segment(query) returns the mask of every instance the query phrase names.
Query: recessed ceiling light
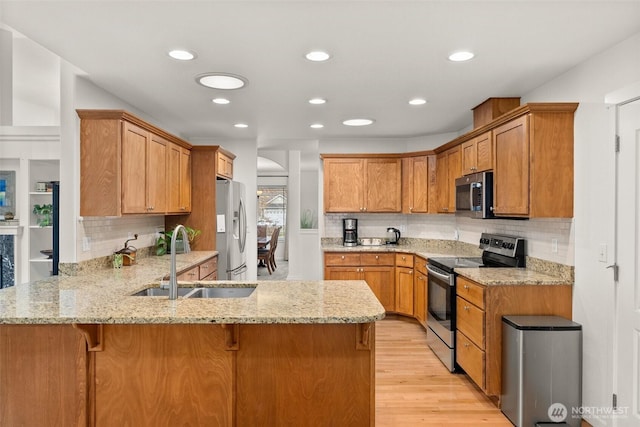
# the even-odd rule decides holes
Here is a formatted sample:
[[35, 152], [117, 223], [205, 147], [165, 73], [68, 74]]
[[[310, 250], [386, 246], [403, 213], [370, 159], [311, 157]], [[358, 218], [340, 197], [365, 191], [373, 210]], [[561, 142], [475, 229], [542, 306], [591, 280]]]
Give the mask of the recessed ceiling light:
[[240, 128], [248, 128], [248, 124], [242, 123], [237, 123], [233, 125], [235, 126], [233, 127]]
[[195, 53], [191, 51], [185, 50], [175, 49], [177, 50], [172, 50], [168, 52], [168, 55], [174, 59], [179, 60], [186, 61], [195, 59], [196, 55]]
[[308, 53], [305, 56], [308, 60], [316, 62], [320, 62], [328, 60], [330, 56], [327, 52], [321, 51], [312, 51]]
[[319, 105], [324, 104], [327, 102], [326, 99], [320, 98], [313, 98], [308, 101], [310, 104]]
[[207, 87], [216, 89], [229, 90], [242, 88], [244, 86], [248, 83], [247, 79], [241, 76], [227, 73], [207, 73], [196, 76], [196, 81], [200, 84]]
[[213, 101], [212, 102], [216, 104], [225, 105], [230, 103], [230, 100], [229, 100], [225, 98], [215, 98], [211, 100]]
[[364, 119], [360, 118], [362, 119], [350, 119], [343, 121], [343, 124], [347, 126], [365, 126], [370, 125], [375, 121], [371, 119]]
[[316, 129], [320, 129], [324, 127], [324, 125], [319, 123], [315, 123], [310, 125], [310, 128]]
[[456, 62], [466, 61], [471, 59], [475, 56], [472, 52], [466, 51], [460, 51], [454, 53], [449, 56], [449, 60]]
[[414, 98], [409, 101], [409, 104], [415, 106], [423, 105], [427, 103], [427, 102], [425, 99], [421, 98]]

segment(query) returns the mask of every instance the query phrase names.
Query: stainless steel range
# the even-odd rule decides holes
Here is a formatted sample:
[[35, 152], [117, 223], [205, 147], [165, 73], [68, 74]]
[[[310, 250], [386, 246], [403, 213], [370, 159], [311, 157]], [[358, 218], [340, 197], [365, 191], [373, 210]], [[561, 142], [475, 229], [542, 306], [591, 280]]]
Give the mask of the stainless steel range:
[[450, 371], [454, 372], [456, 368], [455, 357], [456, 307], [456, 276], [454, 269], [461, 268], [496, 267], [525, 267], [525, 240], [518, 237], [494, 234], [482, 233], [478, 246], [483, 250], [482, 257], [454, 257], [430, 258], [427, 265], [428, 277], [427, 308], [427, 338], [429, 346]]

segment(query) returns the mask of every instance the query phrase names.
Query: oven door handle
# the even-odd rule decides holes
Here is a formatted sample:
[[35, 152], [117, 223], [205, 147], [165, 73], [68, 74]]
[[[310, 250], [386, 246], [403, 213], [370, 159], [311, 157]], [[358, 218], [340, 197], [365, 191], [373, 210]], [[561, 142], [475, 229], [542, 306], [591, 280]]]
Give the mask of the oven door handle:
[[428, 265], [427, 264], [427, 269], [429, 273], [429, 274], [433, 274], [435, 277], [440, 278], [440, 279], [445, 281], [449, 281], [451, 277], [450, 276], [449, 274], [444, 274], [434, 270]]

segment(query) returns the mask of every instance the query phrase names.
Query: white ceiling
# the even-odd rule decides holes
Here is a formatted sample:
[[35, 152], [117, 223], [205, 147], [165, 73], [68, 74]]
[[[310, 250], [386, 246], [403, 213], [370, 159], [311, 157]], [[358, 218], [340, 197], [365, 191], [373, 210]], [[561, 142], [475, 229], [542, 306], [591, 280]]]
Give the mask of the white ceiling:
[[[159, 124], [186, 138], [256, 138], [260, 141], [296, 139], [376, 137], [408, 137], [457, 131], [471, 124], [471, 108], [492, 96], [521, 96], [591, 56], [640, 31], [640, 1], [320, 1], [20, 1], [0, 0], [0, 20], [86, 72], [91, 81], [152, 116]], [[232, 102], [224, 107], [210, 102], [222, 92], [196, 85], [195, 75], [214, 71], [240, 74], [250, 81], [246, 88], [224, 93]], [[197, 60], [184, 63], [170, 59], [166, 53], [174, 47], [197, 51]], [[348, 128], [340, 124], [344, 119], [357, 116], [375, 118], [375, 125], [363, 128]], [[474, 50], [476, 57], [468, 63], [453, 63], [447, 60], [448, 53], [463, 49]], [[303, 58], [310, 49], [325, 49], [333, 55], [327, 63], [311, 63]], [[417, 95], [430, 101], [423, 107], [411, 107], [406, 102]], [[329, 99], [323, 106], [308, 105], [307, 99], [318, 96]], [[325, 123], [325, 129], [313, 130], [308, 127], [313, 122]], [[233, 124], [241, 121], [250, 124], [248, 129], [234, 129]]]

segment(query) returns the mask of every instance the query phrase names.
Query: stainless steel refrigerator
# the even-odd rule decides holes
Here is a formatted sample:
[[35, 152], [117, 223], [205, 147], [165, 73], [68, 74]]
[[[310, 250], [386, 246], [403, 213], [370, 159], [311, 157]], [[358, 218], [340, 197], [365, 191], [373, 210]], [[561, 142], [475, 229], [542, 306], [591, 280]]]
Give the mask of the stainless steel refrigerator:
[[216, 249], [219, 253], [218, 258], [218, 280], [242, 280], [246, 278], [246, 229], [245, 188], [244, 184], [233, 181], [221, 180], [216, 182], [216, 222], [217, 226], [216, 243]]

